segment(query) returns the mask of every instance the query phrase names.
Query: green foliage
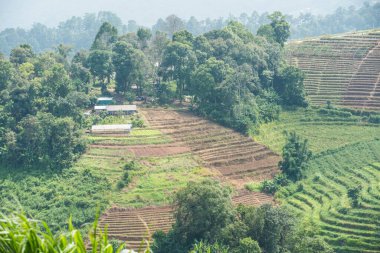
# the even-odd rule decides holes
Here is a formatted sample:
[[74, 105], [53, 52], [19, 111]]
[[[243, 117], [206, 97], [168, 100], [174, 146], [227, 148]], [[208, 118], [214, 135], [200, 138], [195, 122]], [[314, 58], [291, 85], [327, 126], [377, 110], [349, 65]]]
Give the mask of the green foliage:
[[[86, 246], [80, 231], [74, 228], [71, 218], [69, 219], [68, 226], [68, 232], [54, 234], [46, 223], [38, 220], [30, 219], [23, 214], [12, 214], [8, 216], [1, 214], [0, 225], [0, 251], [3, 252], [15, 253], [30, 252], [53, 253], [66, 252], [87, 253]], [[99, 230], [98, 225], [98, 220], [96, 219], [92, 226], [92, 230], [89, 236], [90, 240], [90, 245], [92, 249], [91, 253], [120, 253], [125, 246], [124, 244], [120, 245], [117, 249], [108, 240], [107, 230], [103, 231]]]
[[142, 49], [147, 48], [148, 45], [147, 44], [150, 39], [151, 39], [152, 35], [151, 31], [149, 29], [143, 28], [139, 28], [136, 34], [137, 34], [138, 39], [140, 44], [140, 48]]
[[273, 194], [277, 192], [281, 187], [286, 186], [290, 183], [286, 176], [283, 174], [277, 174], [273, 179], [273, 180], [264, 180], [260, 186], [261, 191], [269, 194]]
[[283, 66], [279, 71], [279, 76], [277, 77], [277, 81], [274, 86], [274, 87], [277, 92], [281, 97], [284, 104], [288, 106], [298, 106], [305, 107], [307, 106], [306, 95], [304, 87], [304, 75], [301, 70], [293, 66]]
[[99, 30], [91, 47], [91, 50], [103, 50], [110, 51], [112, 48], [113, 43], [115, 43], [117, 39], [117, 29], [108, 22], [104, 22], [100, 27]]
[[378, 124], [380, 123], [380, 115], [370, 115], [368, 121], [368, 122]]
[[[185, 188], [177, 193], [175, 198], [174, 205], [176, 210], [174, 215], [176, 222], [174, 226], [174, 230], [178, 237], [178, 240], [185, 245], [190, 245], [195, 241], [206, 240], [212, 242], [223, 227], [230, 222], [233, 216], [233, 212], [232, 203], [230, 197], [230, 191], [227, 189], [222, 187], [219, 182], [207, 180], [196, 183], [191, 183]], [[193, 207], [197, 205], [197, 209]]]
[[20, 204], [27, 214], [37, 219], [43, 219], [50, 224], [52, 230], [56, 231], [65, 228], [66, 224], [66, 217], [73, 215], [73, 224], [79, 228], [84, 224], [92, 222], [97, 209], [104, 210], [108, 204], [106, 192], [110, 190], [110, 183], [103, 177], [97, 176], [88, 169], [84, 169], [83, 172], [79, 172], [74, 169], [66, 169], [59, 173], [45, 170], [47, 169], [35, 169], [31, 170], [11, 168], [0, 168], [0, 180], [1, 184], [0, 199], [1, 212], [9, 210], [17, 210]]
[[201, 242], [194, 244], [192, 249], [188, 252], [191, 253], [228, 253], [229, 251], [228, 247], [223, 246], [217, 243], [211, 244], [206, 243], [201, 241]]
[[300, 180], [304, 175], [307, 168], [308, 162], [313, 154], [309, 150], [309, 149], [307, 140], [301, 140], [299, 136], [294, 132], [290, 132], [287, 137], [287, 142], [283, 149], [283, 160], [279, 164], [280, 168], [286, 176], [290, 179], [294, 181]]
[[281, 12], [277, 11], [269, 15], [268, 17], [271, 21], [271, 23], [270, 24], [273, 30], [276, 42], [283, 46], [284, 44], [290, 36], [290, 26], [288, 22], [286, 21], [285, 16]]
[[168, 44], [163, 54], [163, 57], [161, 65], [161, 73], [165, 80], [175, 80], [177, 85], [177, 95], [182, 102], [184, 91], [190, 89], [190, 77], [191, 73], [194, 69], [196, 62], [196, 57], [190, 45], [174, 41]]
[[27, 44], [21, 44], [21, 45], [11, 50], [10, 57], [9, 59], [11, 63], [18, 65], [20, 65], [29, 61], [34, 57], [34, 54], [31, 46]]
[[252, 239], [248, 237], [246, 238], [241, 239], [238, 247], [236, 251], [234, 252], [239, 253], [260, 253], [262, 252], [257, 242]]
[[110, 81], [110, 77], [112, 74], [113, 70], [112, 59], [112, 55], [111, 51], [101, 50], [94, 50], [90, 52], [87, 62], [91, 73], [94, 77], [96, 77], [102, 83], [103, 87], [104, 90], [105, 88], [105, 81], [107, 78], [107, 83], [111, 82]]
[[362, 189], [362, 187], [361, 185], [357, 185], [359, 186], [349, 188], [347, 192], [347, 194], [350, 199], [352, 207], [358, 207], [360, 204], [359, 200], [360, 198], [360, 193]]
[[120, 41], [115, 44], [113, 51], [113, 57], [112, 59], [116, 74], [115, 81], [116, 79], [116, 91], [123, 93], [131, 91], [132, 84], [138, 85], [140, 91], [142, 86], [143, 86], [145, 82], [145, 71], [147, 71], [147, 66], [146, 59], [144, 53], [140, 50], [135, 48], [130, 44], [124, 41]]

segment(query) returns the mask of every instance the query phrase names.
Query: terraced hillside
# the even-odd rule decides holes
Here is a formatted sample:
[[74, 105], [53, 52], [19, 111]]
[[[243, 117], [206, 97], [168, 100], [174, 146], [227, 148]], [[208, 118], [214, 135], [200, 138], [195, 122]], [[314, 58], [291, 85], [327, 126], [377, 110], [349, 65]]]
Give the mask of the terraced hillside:
[[[297, 186], [288, 187], [277, 193], [284, 203], [297, 213], [314, 222], [314, 229], [338, 252], [351, 253], [369, 253], [380, 252], [380, 140], [376, 140], [349, 145], [320, 155], [311, 161], [309, 176]], [[352, 201], [348, 196], [348, 190], [359, 187], [359, 206], [352, 205]]]
[[[103, 215], [99, 225], [103, 230], [106, 225], [108, 227], [108, 231], [110, 238], [118, 239], [127, 243], [128, 248], [137, 250], [141, 247], [144, 248], [146, 241], [151, 242], [151, 236], [155, 231], [160, 230], [167, 232], [169, 231], [174, 221], [173, 218], [173, 209], [169, 206], [163, 206], [159, 207], [149, 207], [133, 209], [129, 208], [111, 208]], [[254, 193], [244, 190], [238, 193], [233, 199], [234, 204], [240, 204], [257, 206], [266, 203], [273, 203], [273, 197], [262, 193]]]
[[215, 169], [220, 173], [221, 177], [241, 188], [245, 182], [252, 181], [260, 181], [271, 178], [277, 171], [277, 165], [280, 157], [266, 147], [253, 141], [251, 138], [244, 136], [232, 130], [193, 115], [189, 113], [170, 110], [166, 110], [146, 109], [144, 114], [149, 123], [150, 127], [157, 129], [168, 135], [176, 141], [185, 143], [191, 149], [192, 153], [198, 156], [205, 167]]
[[[92, 134], [87, 137], [91, 141], [90, 148], [81, 159], [77, 167], [84, 163], [96, 173], [107, 178], [112, 184], [115, 189], [109, 194], [113, 207], [105, 212], [101, 219], [100, 228], [108, 227], [109, 237], [126, 241], [130, 249], [137, 249], [145, 239], [150, 241], [153, 233], [157, 230], [168, 231], [173, 223], [172, 210], [169, 204], [174, 192], [183, 187], [190, 182], [212, 177], [222, 177], [228, 183], [237, 183], [238, 188], [243, 188], [246, 181], [260, 181], [265, 178], [271, 178], [275, 172], [279, 157], [265, 147], [231, 130], [194, 116], [188, 113], [159, 109], [143, 110], [148, 127], [132, 129], [131, 134]], [[259, 192], [253, 192], [243, 189], [236, 189], [233, 199], [234, 203], [257, 206], [266, 203], [273, 203], [273, 197]], [[133, 160], [139, 165], [139, 169], [128, 171], [131, 181], [128, 186], [118, 189], [118, 184], [123, 176], [125, 163]], [[128, 123], [119, 118], [116, 118], [117, 123]]]
[[303, 70], [306, 75], [305, 84], [308, 96], [313, 104], [319, 105], [330, 101], [337, 105], [372, 110], [380, 110], [380, 30], [367, 32], [360, 32], [342, 35], [338, 35], [302, 41], [292, 42], [287, 45], [287, 57], [289, 62]]

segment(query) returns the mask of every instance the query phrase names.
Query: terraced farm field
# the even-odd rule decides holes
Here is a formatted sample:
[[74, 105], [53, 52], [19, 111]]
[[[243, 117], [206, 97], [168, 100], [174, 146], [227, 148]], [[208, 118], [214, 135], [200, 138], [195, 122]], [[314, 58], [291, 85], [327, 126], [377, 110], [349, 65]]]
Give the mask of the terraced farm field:
[[306, 75], [305, 84], [308, 96], [313, 104], [320, 105], [330, 101], [337, 105], [357, 108], [369, 110], [380, 110], [380, 30], [366, 31], [340, 35], [329, 36], [301, 41], [291, 42], [286, 46], [288, 62], [302, 69]]
[[[285, 205], [314, 224], [314, 228], [338, 253], [369, 253], [380, 252], [380, 140], [352, 144], [338, 149], [321, 154], [312, 160], [310, 166], [310, 171], [306, 180], [295, 186], [288, 187], [281, 190], [278, 195]], [[351, 202], [348, 196], [348, 189], [361, 186], [359, 202], [359, 207], [351, 206]]]
[[315, 154], [331, 149], [335, 149], [348, 144], [360, 141], [368, 141], [380, 136], [380, 125], [368, 123], [363, 117], [353, 115], [349, 117], [335, 116], [321, 114], [318, 109], [308, 108], [310, 109], [303, 109], [283, 111], [280, 115], [280, 120], [261, 125], [259, 130], [259, 134], [254, 136], [255, 140], [266, 145], [274, 151], [280, 154], [285, 143], [285, 131], [289, 132], [294, 131], [302, 137], [308, 139], [310, 148]]
[[[173, 209], [169, 206], [162, 206], [158, 207], [149, 207], [133, 209], [129, 208], [110, 208], [102, 217], [100, 223], [100, 227], [104, 229], [107, 225], [110, 237], [123, 241], [126, 241], [128, 248], [137, 250], [141, 247], [144, 248], [146, 241], [151, 242], [151, 237], [155, 231], [160, 230], [168, 232], [174, 222], [173, 215]], [[253, 205], [255, 206], [267, 203], [273, 203], [273, 197], [262, 193], [254, 193], [244, 190], [232, 199], [235, 204]]]
[[[235, 204], [258, 205], [266, 203], [273, 203], [273, 197], [259, 192], [253, 192], [243, 189], [245, 182], [258, 182], [272, 177], [277, 171], [277, 165], [279, 157], [267, 148], [236, 132], [195, 116], [189, 113], [171, 110], [157, 109], [142, 109], [142, 117], [148, 126], [144, 128], [134, 128], [130, 134], [91, 134], [87, 137], [90, 142], [90, 148], [77, 164], [78, 169], [83, 168], [91, 169], [93, 173], [107, 178], [111, 182], [112, 187], [107, 198], [111, 200], [112, 208], [106, 211], [101, 219], [100, 226], [108, 228], [110, 238], [116, 238], [127, 242], [130, 249], [138, 249], [144, 239], [151, 240], [151, 235], [157, 230], [168, 231], [173, 223], [172, 216], [172, 209], [169, 205], [175, 192], [189, 183], [198, 181], [204, 178], [222, 178], [227, 185], [235, 184], [236, 188], [233, 199]], [[138, 169], [129, 171], [131, 182], [121, 190], [116, 187], [123, 176], [125, 163], [134, 160], [138, 165]], [[101, 123], [109, 124], [114, 122], [121, 123], [127, 123], [122, 119], [114, 117]]]
[[277, 165], [279, 160], [279, 156], [266, 147], [253, 141], [251, 138], [244, 136], [232, 130], [193, 115], [189, 113], [171, 110], [151, 109], [145, 109], [144, 114], [151, 128], [157, 129], [168, 135], [174, 140], [178, 142], [184, 143], [189, 147], [193, 154], [199, 157], [204, 167], [211, 168], [217, 171], [223, 179], [232, 183], [239, 188], [243, 187], [245, 182], [256, 181], [260, 181], [271, 178], [277, 173]]

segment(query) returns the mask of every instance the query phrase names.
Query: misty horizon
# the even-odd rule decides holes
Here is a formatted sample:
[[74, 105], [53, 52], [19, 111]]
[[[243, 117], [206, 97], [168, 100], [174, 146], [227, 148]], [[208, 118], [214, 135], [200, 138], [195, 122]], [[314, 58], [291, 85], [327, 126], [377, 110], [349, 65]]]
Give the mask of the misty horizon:
[[298, 0], [286, 1], [275, 0], [272, 4], [268, 5], [265, 0], [247, 0], [225, 1], [207, 0], [203, 1], [199, 0], [188, 1], [162, 0], [150, 0], [142, 2], [135, 0], [124, 1], [120, 0], [103, 1], [99, 0], [91, 1], [86, 0], [81, 2], [70, 0], [63, 2], [56, 0], [43, 0], [39, 1], [33, 0], [15, 0], [11, 2], [4, 0], [0, 0], [0, 31], [9, 28], [23, 28], [27, 29], [31, 28], [33, 24], [40, 23], [50, 27], [55, 27], [60, 23], [74, 16], [83, 16], [87, 13], [96, 13], [100, 11], [107, 11], [115, 13], [125, 24], [130, 20], [135, 20], [139, 25], [150, 27], [156, 23], [158, 19], [166, 17], [173, 14], [183, 19], [187, 19], [193, 16], [199, 20], [208, 19], [227, 18], [231, 15], [238, 16], [242, 13], [250, 14], [255, 11], [259, 13], [270, 12], [278, 10], [289, 15], [297, 15], [301, 13], [326, 14], [331, 13], [339, 7], [359, 6], [366, 1], [360, 0], [331, 0], [333, 1], [322, 0], [317, 3], [311, 0], [303, 1]]

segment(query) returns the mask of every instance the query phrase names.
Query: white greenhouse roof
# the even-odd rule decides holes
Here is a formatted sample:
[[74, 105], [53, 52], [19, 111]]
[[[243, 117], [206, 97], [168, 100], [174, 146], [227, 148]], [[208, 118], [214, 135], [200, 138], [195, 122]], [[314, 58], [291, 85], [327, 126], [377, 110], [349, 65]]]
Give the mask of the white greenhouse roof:
[[97, 98], [97, 101], [111, 101], [114, 99], [111, 97], [101, 97]]
[[106, 110], [107, 108], [107, 106], [105, 105], [99, 105], [101, 106], [97, 105], [95, 107], [94, 105], [94, 110]]
[[91, 129], [92, 131], [96, 131], [113, 130], [131, 130], [132, 126], [132, 124], [116, 124], [114, 125], [93, 125]]
[[136, 111], [137, 109], [136, 105], [110, 105], [106, 106], [107, 111], [111, 112], [118, 111]]

